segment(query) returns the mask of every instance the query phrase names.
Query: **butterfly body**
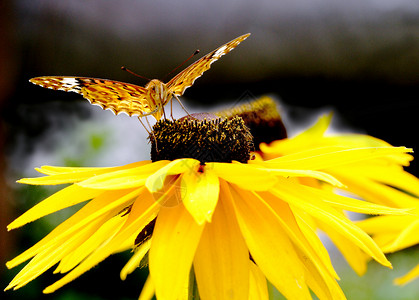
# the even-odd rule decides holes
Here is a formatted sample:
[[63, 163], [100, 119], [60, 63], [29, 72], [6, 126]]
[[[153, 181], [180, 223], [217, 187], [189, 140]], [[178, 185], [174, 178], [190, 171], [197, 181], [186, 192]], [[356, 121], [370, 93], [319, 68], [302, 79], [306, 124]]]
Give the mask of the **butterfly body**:
[[158, 120], [160, 119], [163, 113], [163, 107], [171, 100], [173, 96], [173, 92], [168, 89], [165, 83], [157, 79], [154, 79], [146, 84], [145, 88], [147, 89], [149, 97], [148, 97], [151, 110], [156, 112], [151, 114]]
[[141, 117], [151, 115], [158, 121], [164, 114], [164, 107], [173, 97], [180, 103], [181, 103], [178, 97], [182, 95], [187, 88], [193, 85], [194, 81], [202, 75], [205, 71], [209, 69], [211, 64], [229, 52], [251, 34], [245, 34], [223, 45], [211, 52], [192, 64], [172, 78], [169, 82], [165, 83], [157, 79], [150, 80], [144, 87], [136, 85], [107, 79], [103, 79], [84, 77], [62, 76], [47, 76], [32, 78], [30, 82], [47, 88], [69, 92], [75, 92], [80, 94], [92, 104], [110, 110], [116, 114], [125, 113], [131, 116], [136, 116]]

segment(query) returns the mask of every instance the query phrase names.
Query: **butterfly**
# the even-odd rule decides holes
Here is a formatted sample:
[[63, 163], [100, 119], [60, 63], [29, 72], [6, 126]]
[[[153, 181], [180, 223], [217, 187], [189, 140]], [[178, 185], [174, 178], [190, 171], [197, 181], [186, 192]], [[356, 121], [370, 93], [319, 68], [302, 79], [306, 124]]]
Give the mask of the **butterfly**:
[[142, 117], [151, 115], [158, 121], [164, 114], [164, 106], [174, 98], [183, 106], [178, 97], [182, 95], [188, 87], [192, 86], [195, 80], [201, 76], [205, 71], [209, 69], [211, 64], [232, 50], [250, 35], [250, 33], [238, 37], [214, 50], [195, 62], [179, 73], [166, 83], [156, 79], [151, 80], [143, 87], [137, 85], [106, 79], [102, 79], [85, 77], [63, 76], [46, 76], [33, 78], [29, 81], [43, 87], [53, 89], [79, 93], [92, 104], [100, 106], [101, 108], [110, 110], [116, 114], [125, 113], [131, 116], [135, 116]]

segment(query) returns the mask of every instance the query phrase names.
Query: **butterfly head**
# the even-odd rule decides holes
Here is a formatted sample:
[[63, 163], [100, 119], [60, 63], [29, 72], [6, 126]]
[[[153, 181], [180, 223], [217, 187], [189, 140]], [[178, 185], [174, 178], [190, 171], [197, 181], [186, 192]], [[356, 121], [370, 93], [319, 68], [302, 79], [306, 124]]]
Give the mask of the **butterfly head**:
[[171, 98], [171, 94], [164, 83], [161, 81], [156, 79], [152, 79], [145, 87], [148, 91], [148, 92], [150, 99], [155, 103], [152, 103], [153, 105], [158, 106], [164, 106]]

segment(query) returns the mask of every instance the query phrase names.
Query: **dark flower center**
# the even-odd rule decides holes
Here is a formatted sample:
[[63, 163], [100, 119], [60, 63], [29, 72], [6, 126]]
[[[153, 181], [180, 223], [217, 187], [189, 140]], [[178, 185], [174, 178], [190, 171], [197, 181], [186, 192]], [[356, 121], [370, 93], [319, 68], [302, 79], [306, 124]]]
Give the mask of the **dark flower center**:
[[238, 116], [242, 118], [249, 129], [254, 138], [254, 144], [257, 151], [261, 142], [269, 143], [275, 140], [283, 139], [287, 137], [287, 132], [280, 115], [277, 109], [276, 104], [270, 97], [263, 97], [255, 101], [238, 106], [234, 108], [216, 113], [216, 115], [229, 119]]
[[151, 161], [166, 160], [173, 160], [181, 158], [193, 158], [199, 160], [203, 165], [207, 162], [225, 162], [229, 163], [234, 160], [245, 164], [251, 157], [250, 151], [253, 151], [253, 138], [241, 117], [234, 117], [230, 119], [223, 119], [212, 114], [203, 113], [205, 114], [193, 114], [174, 121], [164, 119], [157, 122], [153, 127], [153, 131], [150, 137], [152, 147], [151, 152]]

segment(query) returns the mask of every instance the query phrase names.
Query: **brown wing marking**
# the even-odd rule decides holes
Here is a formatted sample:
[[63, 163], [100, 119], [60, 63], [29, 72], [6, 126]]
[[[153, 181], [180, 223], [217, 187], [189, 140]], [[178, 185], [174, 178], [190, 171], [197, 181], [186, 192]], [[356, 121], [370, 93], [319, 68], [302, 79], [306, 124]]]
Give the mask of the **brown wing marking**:
[[111, 80], [103, 79], [79, 77], [61, 76], [46, 76], [42, 77], [32, 78], [30, 81], [35, 84], [48, 88], [56, 90], [61, 90], [69, 92], [75, 92], [83, 95], [90, 103], [112, 111], [116, 114], [125, 113], [130, 116], [135, 115], [148, 115], [157, 112], [151, 108], [147, 99], [147, 89], [136, 85]]
[[187, 88], [193, 85], [194, 81], [202, 75], [205, 71], [209, 69], [211, 64], [217, 60], [222, 56], [228, 53], [232, 50], [237, 46], [251, 34], [250, 33], [240, 36], [233, 40], [223, 45], [211, 52], [206, 55], [194, 63], [189, 66], [174, 77], [167, 83], [167, 88], [177, 96], [181, 96]]

